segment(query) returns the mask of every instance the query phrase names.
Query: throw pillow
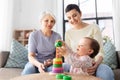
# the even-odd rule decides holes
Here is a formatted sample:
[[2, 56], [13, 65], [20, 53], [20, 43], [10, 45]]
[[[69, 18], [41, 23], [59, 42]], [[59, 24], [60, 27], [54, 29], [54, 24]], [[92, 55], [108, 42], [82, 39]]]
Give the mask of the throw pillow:
[[103, 62], [109, 66], [113, 69], [115, 69], [117, 67], [117, 63], [116, 52], [115, 46], [110, 42], [112, 41], [108, 41], [104, 44], [104, 48], [103, 46], [105, 54], [104, 57]]
[[12, 67], [17, 68], [24, 68], [25, 65], [28, 61], [27, 54], [28, 56], [28, 50], [20, 43], [16, 40], [13, 40], [11, 46], [10, 55], [9, 56], [6, 64], [5, 67], [7, 67], [14, 68]]

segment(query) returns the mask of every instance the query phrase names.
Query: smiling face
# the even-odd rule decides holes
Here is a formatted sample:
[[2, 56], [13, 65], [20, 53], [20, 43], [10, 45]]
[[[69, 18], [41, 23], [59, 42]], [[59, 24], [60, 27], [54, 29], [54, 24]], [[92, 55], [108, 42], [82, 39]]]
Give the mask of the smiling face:
[[93, 49], [91, 49], [90, 44], [91, 46], [91, 41], [88, 39], [85, 38], [81, 39], [78, 45], [77, 50], [77, 54], [79, 54], [81, 56], [85, 55], [89, 55], [93, 53]]
[[80, 20], [81, 16], [81, 12], [79, 12], [75, 9], [73, 9], [68, 12], [66, 14], [67, 17], [69, 22], [72, 26], [76, 26], [80, 24], [81, 22], [81, 18]]
[[55, 23], [55, 20], [50, 14], [46, 14], [46, 16], [45, 14], [41, 20], [41, 24], [43, 28], [47, 30], [51, 30], [53, 27]]

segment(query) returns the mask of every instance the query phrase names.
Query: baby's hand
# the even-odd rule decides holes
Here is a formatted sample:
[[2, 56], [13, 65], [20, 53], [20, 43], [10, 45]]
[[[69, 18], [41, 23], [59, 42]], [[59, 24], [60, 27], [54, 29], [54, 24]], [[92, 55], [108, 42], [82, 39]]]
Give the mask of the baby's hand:
[[55, 48], [58, 50], [56, 50], [59, 55], [64, 56], [65, 56], [65, 55], [67, 51], [65, 46], [61, 46], [63, 47], [59, 47]]

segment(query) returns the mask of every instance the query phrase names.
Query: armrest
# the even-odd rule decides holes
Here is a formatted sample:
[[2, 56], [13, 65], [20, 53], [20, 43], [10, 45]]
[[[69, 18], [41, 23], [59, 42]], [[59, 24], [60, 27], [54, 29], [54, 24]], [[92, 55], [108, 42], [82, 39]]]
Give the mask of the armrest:
[[5, 66], [3, 65], [5, 65], [8, 58], [10, 52], [8, 51], [4, 51], [0, 52], [0, 68], [3, 67]]
[[120, 68], [120, 51], [115, 52], [117, 53], [117, 58], [118, 64], [118, 68]]

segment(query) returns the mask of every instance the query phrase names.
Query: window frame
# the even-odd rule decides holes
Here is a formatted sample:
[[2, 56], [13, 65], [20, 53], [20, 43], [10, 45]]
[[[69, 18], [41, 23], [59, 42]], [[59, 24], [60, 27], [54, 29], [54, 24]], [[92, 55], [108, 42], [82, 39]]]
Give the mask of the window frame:
[[[88, 20], [95, 20], [97, 22], [95, 23], [99, 25], [99, 20], [107, 20], [105, 19], [112, 20], [113, 22], [113, 17], [111, 16], [98, 17], [97, 4], [97, 0], [95, 0], [95, 17], [82, 18], [82, 20], [85, 20], [83, 21]], [[67, 21], [68, 23], [68, 20], [65, 20], [65, 16], [64, 18], [65, 14], [64, 13], [65, 13], [64, 9], [65, 9], [64, 5], [65, 7], [64, 2], [66, 0], [63, 0], [63, 41], [64, 39], [65, 41], [64, 37], [65, 39], [65, 34], [66, 30], [65, 25]], [[113, 29], [113, 43], [114, 41], [114, 27]], [[80, 1], [78, 0], [78, 4], [76, 4], [80, 6]], [[112, 24], [113, 24], [113, 23], [112, 22]]]

